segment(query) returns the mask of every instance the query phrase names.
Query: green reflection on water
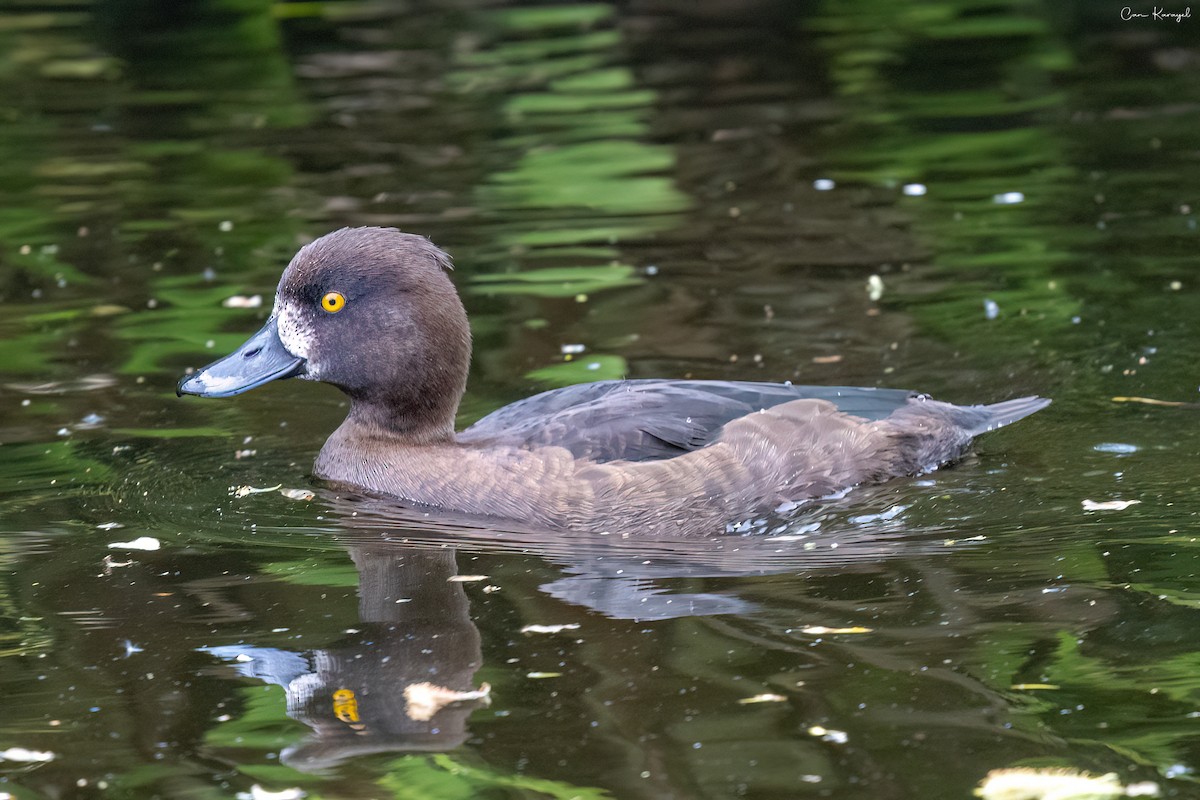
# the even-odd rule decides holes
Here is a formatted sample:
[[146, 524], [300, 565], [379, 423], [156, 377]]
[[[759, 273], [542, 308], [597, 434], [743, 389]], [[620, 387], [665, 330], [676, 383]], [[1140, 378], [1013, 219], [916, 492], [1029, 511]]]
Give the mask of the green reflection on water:
[[[986, 7], [966, 1], [901, 5], [871, 3], [851, 11], [830, 8], [816, 23], [830, 58], [830, 74], [850, 110], [833, 147], [838, 176], [899, 189], [904, 185], [919, 186], [922, 193], [900, 203], [914, 218], [916, 236], [931, 246], [933, 275], [954, 283], [934, 298], [915, 298], [906, 305], [933, 333], [960, 342], [981, 335], [1007, 343], [995, 349], [1004, 359], [1034, 336], [1050, 337], [1066, 332], [1082, 306], [1061, 278], [1064, 270], [1078, 259], [1076, 248], [1096, 235], [1094, 229], [1068, 230], [1045, 214], [1080, 183], [1080, 170], [1070, 163], [1068, 143], [1054, 126], [1033, 123], [1060, 110], [1066, 96], [1054, 82], [1074, 62], [1067, 46], [1038, 3], [1018, 2]], [[956, 51], [962, 58], [961, 68], [947, 72], [941, 65]], [[984, 300], [991, 300], [1001, 313], [998, 320], [985, 319]], [[1021, 192], [1024, 200], [1009, 204], [996, 201], [1010, 192]]]
[[[675, 226], [692, 201], [673, 184], [674, 149], [650, 143], [648, 122], [656, 99], [654, 91], [639, 89], [631, 68], [621, 63], [619, 31], [613, 29], [613, 8], [601, 3], [538, 9], [507, 9], [485, 12], [476, 19], [480, 30], [490, 32], [481, 44], [460, 54], [452, 82], [466, 91], [503, 95], [500, 111], [508, 128], [495, 144], [494, 163], [506, 165], [493, 171], [474, 192], [480, 207], [504, 214], [509, 221], [493, 230], [491, 252], [483, 257], [488, 271], [475, 274], [472, 289], [480, 294], [525, 296], [548, 299], [578, 296], [581, 300], [641, 283], [633, 267], [620, 263], [620, 241], [639, 240]], [[552, 364], [529, 371], [527, 377], [557, 385], [623, 376], [628, 366], [620, 355], [599, 353], [583, 362]], [[528, 315], [540, 319], [545, 312], [533, 311]]]
[[[667, 148], [655, 148], [640, 142], [610, 140], [568, 145], [547, 145], [522, 157], [515, 167], [492, 177], [491, 184], [481, 189], [481, 202], [488, 206], [559, 210], [586, 209], [609, 215], [638, 214], [657, 214], [683, 210], [689, 203], [667, 177], [652, 177], [647, 174], [669, 170], [675, 160]], [[589, 241], [588, 234], [581, 231], [580, 242]], [[559, 113], [570, 113], [570, 107], [559, 109]], [[656, 226], [648, 223], [647, 230]]]
[[628, 366], [624, 358], [614, 355], [583, 355], [577, 359], [541, 368], [528, 373], [527, 377], [555, 386], [563, 386], [580, 383], [623, 378], [628, 375]]
[[638, 285], [644, 281], [635, 276], [633, 267], [626, 265], [608, 265], [587, 267], [565, 267], [534, 269], [506, 274], [487, 274], [473, 276], [473, 290], [486, 295], [516, 294], [545, 297], [569, 297], [609, 289]]
[[312, 586], [323, 586], [347, 588], [358, 588], [358, 574], [353, 565], [340, 557], [335, 559], [321, 559], [311, 558], [293, 561], [267, 563], [260, 568], [263, 573], [276, 576], [281, 580], [299, 585]]
[[131, 343], [131, 354], [120, 370], [129, 374], [148, 374], [181, 361], [181, 357], [208, 350], [214, 358], [235, 349], [246, 337], [241, 333], [220, 334], [214, 332], [233, 319], [246, 316], [248, 312], [225, 308], [221, 302], [230, 295], [227, 286], [207, 286], [202, 279], [190, 277], [170, 277], [156, 282], [157, 308], [122, 317], [116, 323], [116, 332], [126, 342]]
[[[15, 23], [0, 30], [0, 112], [12, 122], [0, 128], [0, 181], [0, 286], [11, 297], [67, 296], [79, 318], [73, 325], [64, 309], [60, 339], [117, 340], [127, 356], [122, 372], [142, 374], [179, 369], [185, 355], [201, 352], [212, 334], [240, 316], [174, 273], [178, 268], [232, 267], [251, 248], [282, 239], [291, 243], [284, 199], [272, 193], [292, 179], [292, 167], [263, 148], [269, 129], [306, 122], [309, 113], [297, 97], [277, 26], [265, 2], [193, 4], [183, 26], [155, 3], [116, 0], [87, 7], [89, 14], [16, 14]], [[163, 314], [136, 312], [117, 322], [83, 324], [82, 292], [99, 281], [117, 283], [139, 305], [157, 302], [160, 292], [170, 305]], [[2, 365], [14, 373], [40, 372], [58, 342], [42, 335], [43, 342], [7, 351]], [[103, 30], [109, 54], [98, 64], [88, 36]], [[234, 343], [234, 335], [219, 338], [221, 346]]]
[[239, 687], [237, 693], [243, 705], [237, 717], [208, 729], [205, 735], [206, 742], [216, 748], [259, 750], [266, 752], [277, 752], [300, 741], [309, 730], [301, 723], [286, 716], [286, 699], [283, 687], [271, 684]]
[[425, 797], [449, 800], [476, 798], [480, 792], [498, 789], [532, 793], [562, 800], [603, 800], [612, 796], [608, 792], [594, 788], [576, 786], [569, 783], [520, 775], [509, 775], [485, 768], [470, 766], [446, 755], [427, 757], [413, 755], [392, 761], [388, 766], [388, 773], [378, 783], [392, 791], [397, 800], [420, 800]]
[[524, 34], [532, 34], [555, 28], [566, 27], [580, 27], [585, 28], [611, 19], [613, 12], [609, 5], [597, 3], [585, 3], [576, 5], [552, 5], [528, 8], [513, 8], [497, 10], [489, 15], [488, 22], [496, 27]]

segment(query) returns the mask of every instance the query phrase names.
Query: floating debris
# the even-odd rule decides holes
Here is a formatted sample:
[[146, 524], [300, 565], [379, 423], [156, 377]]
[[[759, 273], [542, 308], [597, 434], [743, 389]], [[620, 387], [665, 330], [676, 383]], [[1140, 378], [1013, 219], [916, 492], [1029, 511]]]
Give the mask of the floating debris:
[[[1119, 797], [1127, 793], [1127, 787], [1123, 786], [1115, 773], [1096, 776], [1083, 772], [1067, 769], [1012, 768], [991, 771], [975, 791], [975, 795], [986, 800], [1101, 800]], [[1137, 791], [1142, 792], [1146, 787], [1137, 783]], [[1152, 796], [1158, 796], [1158, 788], [1155, 784]]]
[[223, 300], [221, 305], [227, 308], [250, 309], [262, 307], [263, 301], [262, 295], [257, 294], [250, 296], [234, 295]]
[[1088, 499], [1082, 500], [1082, 508], [1086, 511], [1119, 511], [1124, 510], [1135, 504], [1140, 504], [1141, 500], [1116, 500], [1099, 502]]
[[1178, 401], [1170, 401], [1134, 396], [1118, 396], [1112, 398], [1112, 402], [1123, 403], [1135, 403], [1158, 406], [1171, 407], [1183, 407], [1190, 404]]
[[813, 188], [818, 191], [830, 191], [837, 187], [835, 180], [824, 178], [813, 180]]
[[844, 359], [842, 355], [830, 355], [826, 356], [816, 356], [811, 359], [813, 364], [835, 364], [840, 362]]
[[478, 582], [487, 580], [489, 576], [485, 575], [457, 575], [447, 578], [447, 582], [459, 582], [463, 583], [470, 582]]
[[240, 792], [236, 794], [237, 800], [300, 800], [306, 796], [306, 792], [297, 787], [289, 788], [277, 791], [268, 790], [257, 784], [253, 784], [250, 792]]
[[100, 304], [91, 308], [90, 313], [93, 317], [104, 317], [120, 315], [132, 311], [127, 307], [114, 304]]
[[736, 128], [718, 129], [713, 132], [710, 137], [712, 142], [738, 141], [754, 137], [757, 132], [752, 128], [747, 127], [743, 128]]
[[782, 695], [771, 693], [764, 693], [740, 699], [736, 702], [745, 705], [763, 703], [769, 703], [784, 702], [788, 699]]
[[28, 763], [45, 763], [53, 760], [57, 757], [55, 753], [48, 751], [37, 751], [19, 747], [11, 747], [3, 751], [0, 751], [0, 760]]
[[1022, 691], [1057, 690], [1061, 688], [1059, 685], [1042, 683], [1022, 683], [1010, 686], [1010, 690]]
[[552, 625], [530, 624], [521, 628], [520, 632], [526, 634], [551, 634], [558, 633], [565, 630], [577, 630], [581, 627], [579, 623], [565, 623]]
[[28, 383], [21, 382], [4, 384], [6, 388], [20, 393], [38, 395], [53, 395], [87, 391], [92, 391], [110, 388], [117, 385], [117, 380], [114, 376], [100, 373], [86, 376], [75, 380]]
[[1094, 445], [1092, 449], [1097, 452], [1119, 455], [1129, 455], [1137, 452], [1141, 449], [1136, 445], [1124, 443], [1119, 443], [1107, 442]]
[[160, 549], [161, 545], [159, 540], [151, 537], [143, 536], [131, 541], [123, 542], [114, 542], [107, 545], [111, 549], [124, 549], [133, 550], [154, 551]]
[[1000, 310], [999, 306], [995, 301], [988, 298], [985, 298], [983, 302], [985, 317], [988, 320], [994, 320], [999, 317]]
[[948, 547], [956, 545], [963, 542], [975, 542], [986, 541], [987, 537], [983, 535], [977, 535], [972, 537], [968, 537], [963, 539], [955, 539], [951, 538], [943, 541], [943, 545]]
[[102, 561], [102, 576], [112, 576], [114, 568], [121, 568], [130, 566], [135, 563], [132, 559], [126, 561], [118, 562], [110, 555], [105, 555]]
[[315, 493], [311, 491], [302, 489], [281, 489], [280, 494], [289, 499], [305, 501], [312, 501], [315, 497]]
[[858, 626], [840, 628], [821, 626], [808, 626], [801, 629], [802, 633], [814, 635], [851, 634], [863, 634], [873, 632], [873, 628]]
[[552, 672], [534, 671], [526, 674], [526, 677], [530, 679], [549, 679], [561, 677], [563, 673], [559, 672]]
[[1024, 202], [1025, 196], [1022, 192], [1016, 191], [1011, 191], [993, 195], [992, 199], [994, 203], [1002, 205], [1012, 205]]
[[458, 691], [425, 682], [407, 685], [403, 691], [406, 702], [406, 713], [412, 719], [418, 721], [428, 721], [445, 706], [458, 702], [487, 699], [490, 693], [490, 685], [484, 682], [477, 691]]
[[914, 197], [923, 196], [927, 193], [927, 189], [926, 185], [918, 183], [911, 183], [909, 184], [905, 184], [902, 188], [902, 193], [906, 196]]
[[258, 488], [247, 485], [236, 487], [229, 487], [229, 495], [239, 498], [245, 497], [252, 494], [269, 493], [282, 489], [282, 484], [269, 487]]
[[904, 505], [898, 504], [888, 508], [881, 512], [873, 514], [868, 514], [851, 517], [849, 521], [856, 525], [872, 524], [894, 520], [910, 508], [910, 505]]
[[848, 740], [848, 734], [843, 731], [832, 729], [827, 729], [820, 725], [810, 727], [807, 732], [814, 737], [818, 737], [823, 741], [839, 744], [845, 744]]
[[868, 297], [870, 301], [875, 302], [880, 300], [884, 292], [884, 284], [882, 278], [876, 274], [872, 274], [867, 281], [867, 285]]

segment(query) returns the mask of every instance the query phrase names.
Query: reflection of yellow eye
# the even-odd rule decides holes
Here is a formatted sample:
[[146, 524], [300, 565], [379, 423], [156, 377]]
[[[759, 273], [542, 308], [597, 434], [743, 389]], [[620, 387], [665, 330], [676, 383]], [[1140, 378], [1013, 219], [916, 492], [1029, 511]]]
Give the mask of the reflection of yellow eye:
[[329, 292], [322, 297], [321, 306], [328, 312], [335, 313], [341, 310], [346, 305], [346, 300], [344, 296], [337, 292]]
[[333, 710], [336, 717], [344, 723], [356, 723], [360, 721], [357, 698], [351, 689], [338, 689], [333, 694]]

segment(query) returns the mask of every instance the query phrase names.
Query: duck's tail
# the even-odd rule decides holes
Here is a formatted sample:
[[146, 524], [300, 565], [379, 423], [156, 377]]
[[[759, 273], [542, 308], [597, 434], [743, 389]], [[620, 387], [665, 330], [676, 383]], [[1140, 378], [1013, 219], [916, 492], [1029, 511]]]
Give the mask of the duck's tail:
[[926, 471], [963, 456], [974, 437], [1017, 421], [1049, 405], [1051, 400], [1035, 396], [1030, 396], [988, 405], [957, 406], [920, 397], [914, 398], [904, 407], [879, 424], [887, 429], [895, 442], [892, 452], [897, 461], [897, 472], [917, 473]]
[[1022, 419], [1050, 405], [1051, 399], [1037, 396], [1029, 396], [987, 405], [958, 407], [957, 411], [964, 412], [965, 419], [959, 422], [972, 437], [991, 431]]

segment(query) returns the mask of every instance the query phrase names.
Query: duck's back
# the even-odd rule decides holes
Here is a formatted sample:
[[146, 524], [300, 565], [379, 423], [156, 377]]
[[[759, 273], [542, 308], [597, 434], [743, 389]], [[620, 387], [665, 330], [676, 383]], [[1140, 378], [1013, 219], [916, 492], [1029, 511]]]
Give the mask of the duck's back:
[[798, 399], [824, 400], [836, 406], [839, 412], [868, 421], [885, 419], [920, 395], [906, 390], [831, 386], [800, 386], [782, 383], [670, 380], [610, 380], [552, 390], [515, 402], [484, 417], [457, 436], [461, 443], [523, 447], [556, 446], [567, 449], [577, 458], [599, 463], [614, 461], [648, 461], [675, 457], [715, 442], [724, 426], [733, 420]]

